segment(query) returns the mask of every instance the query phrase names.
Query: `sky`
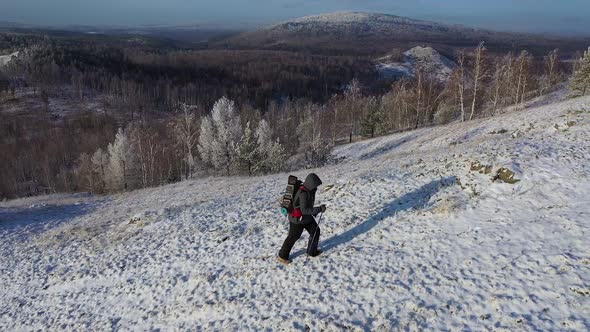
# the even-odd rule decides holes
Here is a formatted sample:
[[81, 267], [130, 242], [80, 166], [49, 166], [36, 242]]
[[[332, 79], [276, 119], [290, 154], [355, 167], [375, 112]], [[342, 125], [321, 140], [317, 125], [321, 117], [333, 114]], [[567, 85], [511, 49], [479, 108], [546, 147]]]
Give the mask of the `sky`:
[[0, 21], [47, 25], [122, 25], [127, 26], [164, 24], [168, 25], [200, 23], [234, 27], [250, 27], [275, 23], [301, 16], [337, 11], [357, 11], [385, 13], [421, 19], [501, 30], [590, 35], [590, 0], [206, 0], [4, 0], [0, 0]]

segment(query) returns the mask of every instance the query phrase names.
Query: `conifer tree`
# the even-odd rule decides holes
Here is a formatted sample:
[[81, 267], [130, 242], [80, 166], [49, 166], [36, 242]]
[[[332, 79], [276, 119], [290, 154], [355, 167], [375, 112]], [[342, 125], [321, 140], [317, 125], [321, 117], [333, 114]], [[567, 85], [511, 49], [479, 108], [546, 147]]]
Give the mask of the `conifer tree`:
[[569, 86], [570, 90], [579, 94], [583, 96], [590, 91], [590, 48], [584, 53], [583, 57], [579, 61], [576, 67], [577, 69], [574, 73]]
[[363, 120], [362, 127], [362, 132], [364, 136], [373, 138], [377, 134], [382, 134], [385, 130], [385, 117], [382, 105], [379, 104], [375, 98], [369, 98], [367, 104], [368, 111], [367, 114]]
[[263, 119], [259, 123], [256, 133], [257, 145], [257, 156], [259, 157], [259, 161], [256, 165], [256, 169], [264, 173], [280, 171], [283, 167], [286, 160], [285, 150], [278, 140], [272, 140], [272, 129], [267, 121]]
[[241, 141], [238, 145], [237, 154], [241, 168], [247, 170], [248, 175], [252, 175], [256, 168], [256, 164], [260, 162], [259, 149], [258, 142], [251, 129], [251, 123], [247, 122]]

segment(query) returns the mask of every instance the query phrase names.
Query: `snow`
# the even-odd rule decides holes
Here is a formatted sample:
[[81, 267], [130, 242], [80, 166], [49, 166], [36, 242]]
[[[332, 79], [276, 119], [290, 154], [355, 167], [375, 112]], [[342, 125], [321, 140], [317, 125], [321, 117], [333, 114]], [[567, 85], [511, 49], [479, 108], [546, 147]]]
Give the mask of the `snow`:
[[297, 18], [284, 23], [313, 24], [349, 25], [352, 24], [368, 24], [372, 26], [381, 27], [391, 24], [407, 23], [418, 24], [422, 24], [430, 26], [442, 26], [444, 25], [432, 22], [418, 20], [405, 17], [387, 14], [364, 12], [339, 11], [335, 12], [327, 13], [317, 15], [313, 15]]
[[425, 72], [429, 73], [433, 73], [433, 77], [442, 82], [449, 80], [456, 65], [453, 61], [443, 56], [431, 47], [425, 47], [417, 46], [403, 53], [403, 63], [396, 62], [392, 62], [388, 55], [377, 60], [376, 68], [382, 78], [389, 79], [396, 79], [402, 77], [414, 77], [417, 65], [423, 66]]
[[[304, 255], [305, 238], [295, 245], [290, 266], [279, 265], [274, 258], [287, 232], [287, 225], [278, 208], [278, 199], [288, 174], [259, 177], [207, 178], [102, 198], [77, 195], [46, 196], [0, 203], [0, 330], [327, 330], [412, 330], [590, 330], [590, 211], [588, 198], [590, 194], [590, 96], [547, 103], [537, 100], [524, 110], [510, 110], [495, 117], [401, 133], [338, 147], [335, 153], [345, 161], [313, 171], [319, 174], [325, 184], [316, 200], [329, 206], [321, 222], [323, 255], [316, 259]], [[490, 180], [501, 166], [513, 170], [520, 181], [513, 185]], [[470, 171], [472, 161], [493, 166], [491, 175]], [[306, 170], [295, 174], [304, 178]]]
[[390, 18], [388, 19], [402, 18], [400, 17], [391, 15], [381, 14], [362, 12], [351, 12], [342, 11], [338, 12], [326, 13], [323, 14], [306, 16], [292, 20], [291, 22], [300, 23], [320, 22], [327, 23], [360, 23], [370, 21], [379, 18]]
[[402, 33], [435, 32], [445, 31], [456, 27], [437, 23], [413, 19], [405, 17], [387, 14], [360, 12], [334, 12], [325, 14], [307, 16], [287, 21], [280, 24], [268, 27], [266, 30], [275, 31], [283, 31], [285, 30], [293, 32], [302, 31], [314, 31], [317, 33], [325, 33], [329, 31], [340, 33], [358, 34], [361, 30], [365, 35], [369, 31], [376, 35], [387, 36], [398, 35]]
[[8, 55], [0, 55], [0, 67], [7, 65], [14, 57], [18, 57], [19, 53], [18, 51]]

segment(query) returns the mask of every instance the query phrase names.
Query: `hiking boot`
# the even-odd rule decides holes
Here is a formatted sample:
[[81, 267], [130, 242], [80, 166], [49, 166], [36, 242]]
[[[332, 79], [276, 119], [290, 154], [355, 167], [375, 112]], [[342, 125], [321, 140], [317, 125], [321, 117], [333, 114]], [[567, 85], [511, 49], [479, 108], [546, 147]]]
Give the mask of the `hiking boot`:
[[322, 254], [322, 250], [318, 249], [313, 255], [308, 255], [311, 257], [316, 257]]
[[281, 263], [285, 265], [289, 265], [292, 261], [288, 259], [284, 259], [279, 256], [277, 256], [277, 260]]

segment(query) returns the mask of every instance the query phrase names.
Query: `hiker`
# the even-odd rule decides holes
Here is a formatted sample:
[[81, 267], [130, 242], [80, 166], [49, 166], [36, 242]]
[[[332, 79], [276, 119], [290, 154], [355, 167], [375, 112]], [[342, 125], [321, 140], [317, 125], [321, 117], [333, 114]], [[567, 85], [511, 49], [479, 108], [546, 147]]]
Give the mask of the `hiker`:
[[314, 257], [322, 253], [318, 248], [320, 229], [314, 217], [326, 211], [326, 206], [324, 205], [314, 207], [315, 200], [315, 196], [317, 189], [322, 183], [319, 177], [315, 174], [311, 172], [306, 178], [295, 195], [293, 203], [294, 211], [288, 215], [289, 223], [289, 232], [279, 252], [278, 259], [281, 263], [288, 264], [290, 263], [289, 257], [291, 250], [295, 243], [301, 236], [304, 229], [308, 232], [310, 236], [307, 249], [307, 255]]

